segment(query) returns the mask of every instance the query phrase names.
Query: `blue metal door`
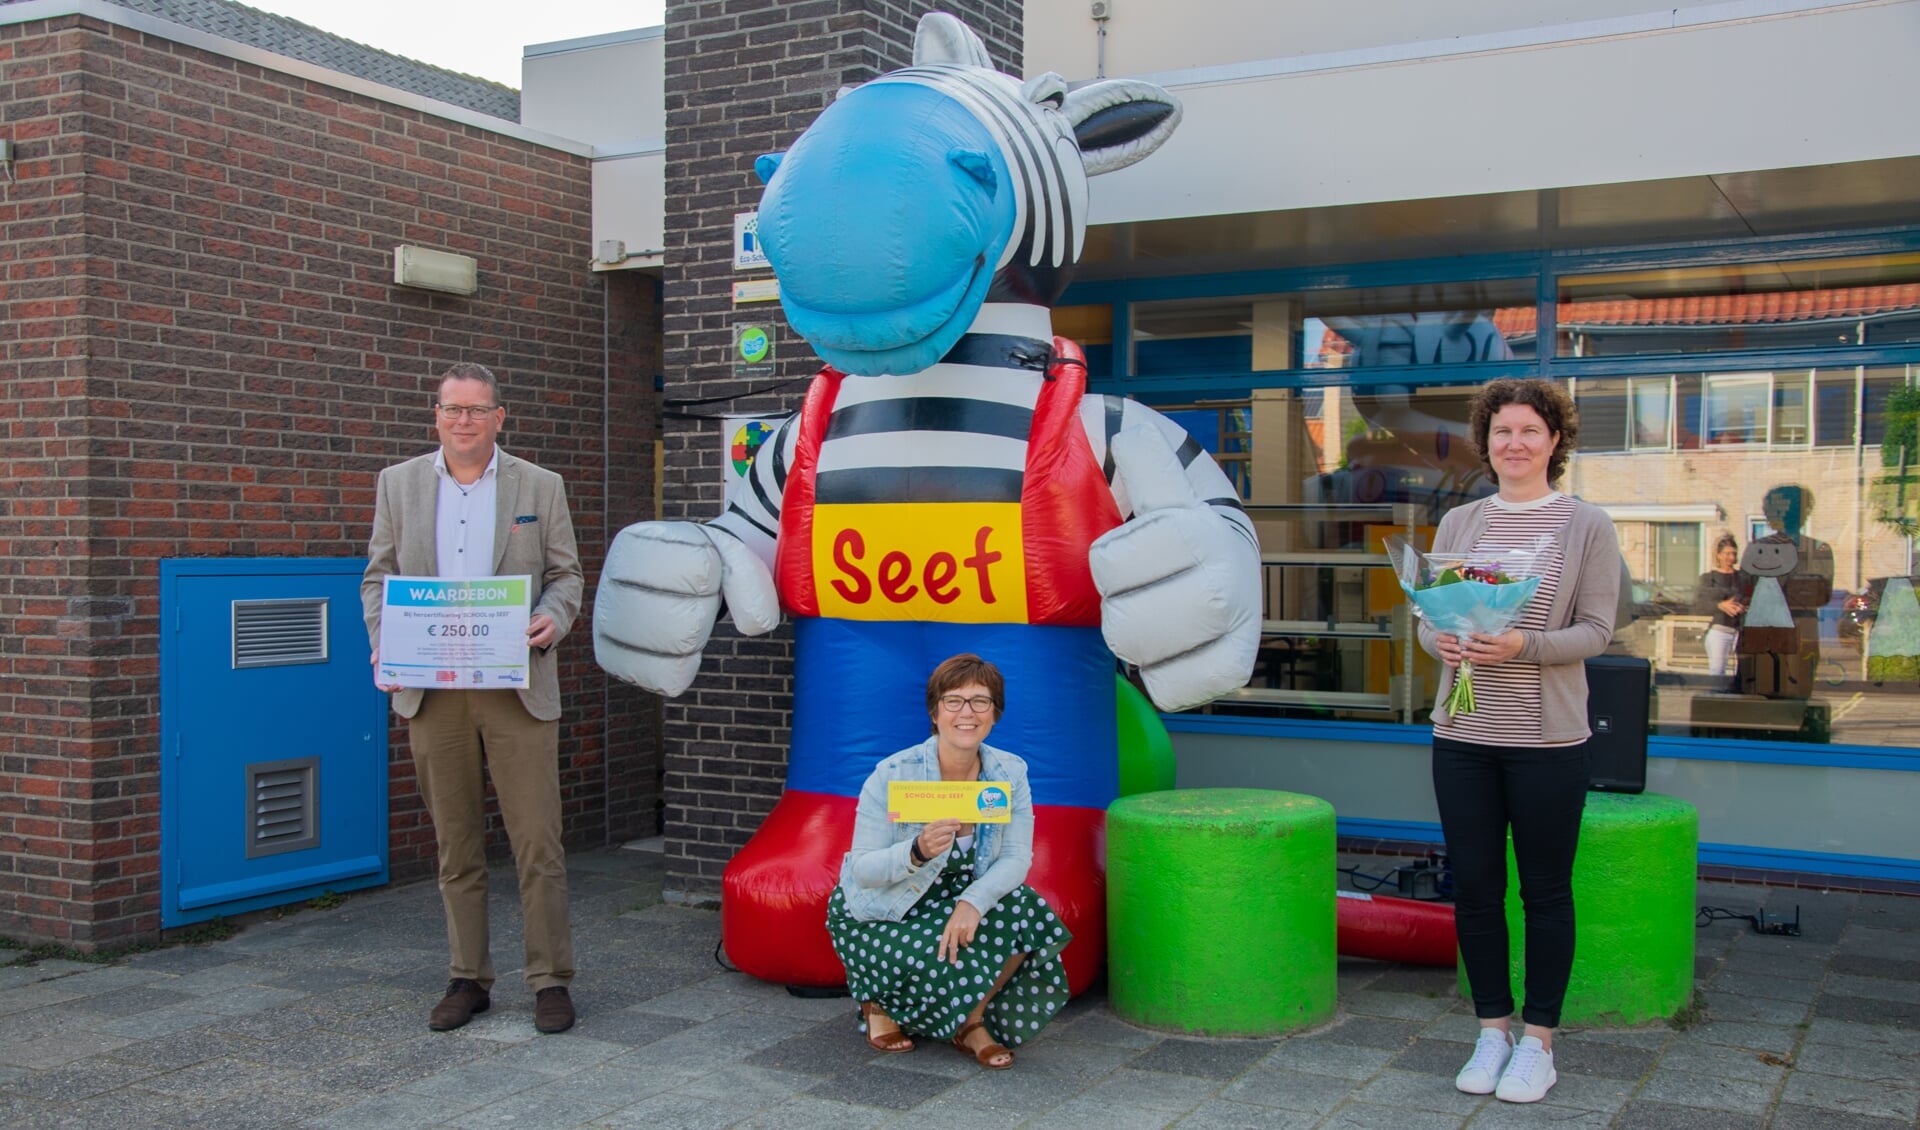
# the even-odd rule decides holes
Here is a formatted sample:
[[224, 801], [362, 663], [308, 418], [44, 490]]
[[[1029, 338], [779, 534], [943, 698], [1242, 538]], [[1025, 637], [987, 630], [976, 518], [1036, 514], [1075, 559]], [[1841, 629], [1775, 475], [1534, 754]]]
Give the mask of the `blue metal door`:
[[388, 700], [372, 686], [358, 587], [365, 561], [340, 559], [180, 559], [161, 562], [161, 809], [162, 925], [169, 927], [387, 882]]

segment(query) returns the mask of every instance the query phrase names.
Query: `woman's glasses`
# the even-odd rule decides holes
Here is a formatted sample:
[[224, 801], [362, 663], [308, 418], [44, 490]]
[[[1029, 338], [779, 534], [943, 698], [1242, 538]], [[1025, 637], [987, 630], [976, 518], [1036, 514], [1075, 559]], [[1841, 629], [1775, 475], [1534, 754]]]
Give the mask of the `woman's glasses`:
[[994, 708], [993, 698], [986, 696], [965, 697], [956, 695], [949, 695], [939, 698], [939, 705], [947, 713], [958, 714], [965, 708], [970, 708], [976, 714], [987, 714]]

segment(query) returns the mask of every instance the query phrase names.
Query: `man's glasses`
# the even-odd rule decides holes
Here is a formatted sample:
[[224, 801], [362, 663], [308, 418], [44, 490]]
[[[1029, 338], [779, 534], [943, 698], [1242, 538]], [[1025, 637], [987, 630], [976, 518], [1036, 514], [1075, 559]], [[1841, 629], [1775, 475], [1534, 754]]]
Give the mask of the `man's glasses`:
[[960, 713], [964, 707], [969, 708], [976, 714], [985, 714], [992, 711], [994, 704], [993, 699], [987, 696], [965, 697], [954, 695], [940, 697], [939, 704], [945, 712], [955, 714]]
[[435, 408], [442, 417], [451, 420], [481, 420], [498, 409], [499, 405], [488, 405], [482, 406], [439, 404]]

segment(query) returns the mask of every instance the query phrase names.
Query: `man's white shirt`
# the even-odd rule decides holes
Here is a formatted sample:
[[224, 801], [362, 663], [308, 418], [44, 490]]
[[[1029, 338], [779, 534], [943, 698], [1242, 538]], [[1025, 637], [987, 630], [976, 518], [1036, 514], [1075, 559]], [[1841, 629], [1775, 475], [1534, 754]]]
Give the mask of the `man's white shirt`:
[[448, 471], [443, 450], [436, 452], [434, 462], [438, 483], [436, 513], [437, 575], [444, 578], [465, 578], [491, 575], [496, 516], [498, 446], [479, 480], [469, 486], [460, 485]]

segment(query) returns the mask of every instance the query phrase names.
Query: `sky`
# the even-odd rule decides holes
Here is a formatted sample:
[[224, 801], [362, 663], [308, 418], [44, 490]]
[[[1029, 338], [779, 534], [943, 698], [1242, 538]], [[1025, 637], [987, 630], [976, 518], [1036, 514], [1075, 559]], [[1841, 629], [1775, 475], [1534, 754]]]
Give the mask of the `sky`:
[[525, 46], [658, 25], [663, 22], [664, 0], [343, 0], [241, 0], [251, 7], [297, 20], [341, 36], [406, 57], [519, 88], [522, 51]]

